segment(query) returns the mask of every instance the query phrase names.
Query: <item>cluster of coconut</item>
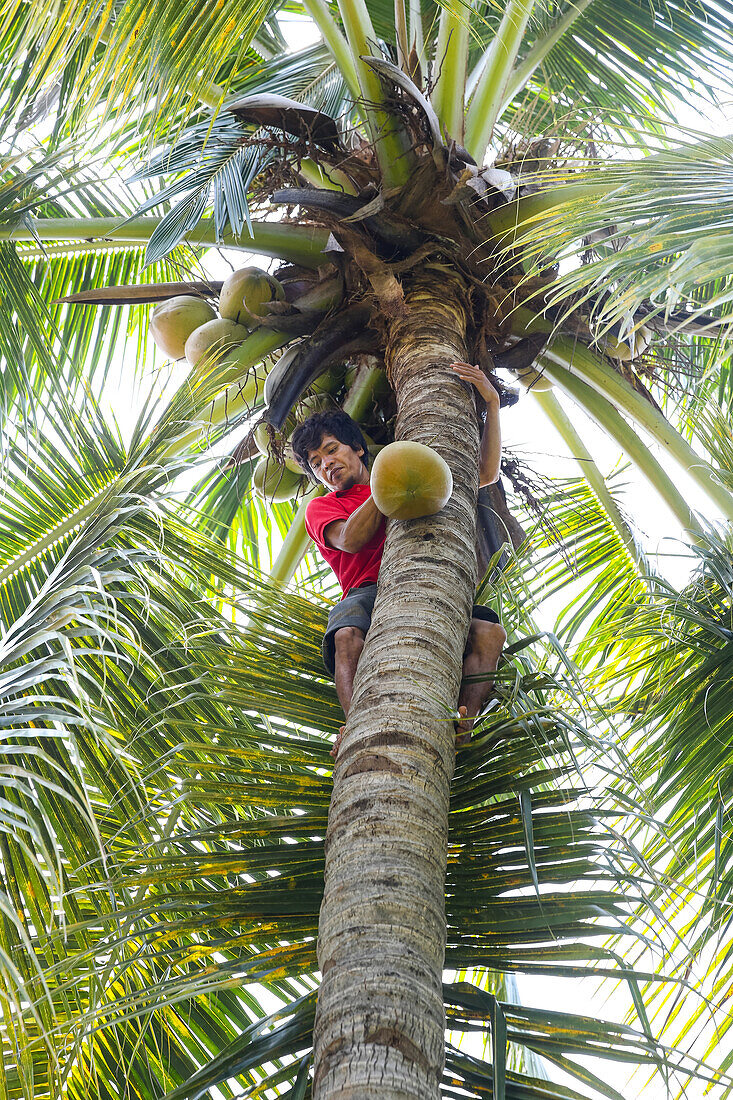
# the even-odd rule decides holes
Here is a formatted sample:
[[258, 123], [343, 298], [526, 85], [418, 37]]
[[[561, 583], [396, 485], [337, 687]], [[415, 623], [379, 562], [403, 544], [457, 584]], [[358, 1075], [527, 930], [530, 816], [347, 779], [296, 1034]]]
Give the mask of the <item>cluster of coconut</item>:
[[[217, 311], [203, 298], [191, 295], [181, 295], [168, 299], [153, 309], [150, 319], [150, 330], [158, 348], [171, 359], [186, 358], [193, 368], [203, 362], [214, 363], [242, 344], [255, 324], [265, 315], [267, 303], [284, 300], [284, 289], [275, 278], [258, 268], [248, 267], [234, 272], [223, 282]], [[383, 448], [373, 463], [371, 481], [375, 501], [383, 514], [399, 519], [411, 519], [437, 512], [447, 503], [453, 489], [449, 467], [435, 451], [418, 443], [398, 442]], [[297, 425], [291, 416], [282, 431], [277, 431], [263, 421], [253, 430], [252, 438], [261, 456], [254, 469], [252, 482], [255, 493], [269, 502], [280, 503], [292, 499], [305, 483], [304, 475], [288, 439]], [[307, 416], [324, 408], [331, 400], [326, 391], [335, 380], [328, 376], [320, 380], [319, 390], [300, 403], [302, 415]], [[286, 367], [295, 350], [290, 348], [269, 374], [275, 377], [281, 364]], [[267, 379], [264, 396], [267, 402]]]
[[[311, 393], [298, 402], [298, 418], [292, 415], [288, 418], [282, 430], [277, 430], [263, 420], [253, 429], [252, 439], [261, 456], [253, 474], [253, 487], [257, 495], [273, 503], [281, 503], [291, 499], [306, 486], [308, 480], [292, 449], [290, 438], [299, 422], [316, 413], [338, 408], [329, 391], [337, 385], [339, 376], [343, 381], [343, 371], [330, 370], [311, 386]], [[295, 349], [289, 348], [272, 369], [268, 378], [275, 378], [281, 363], [290, 359]], [[265, 404], [268, 404], [268, 381], [266, 378], [264, 390]]]
[[284, 290], [279, 281], [266, 272], [255, 267], [246, 267], [232, 273], [223, 283], [218, 304], [218, 312], [203, 298], [190, 295], [179, 295], [166, 300], [152, 310], [149, 325], [150, 331], [156, 344], [169, 358], [178, 359], [185, 357], [194, 368], [203, 360], [214, 362], [244, 342], [253, 326], [265, 315], [267, 303], [284, 299]]
[[281, 503], [293, 498], [304, 485], [304, 473], [295, 456], [289, 441], [289, 436], [296, 427], [295, 418], [289, 418], [283, 431], [277, 431], [263, 421], [258, 424], [252, 434], [253, 441], [261, 456], [254, 469], [252, 483], [255, 494], [272, 503]]
[[[165, 355], [173, 359], [185, 358], [193, 368], [204, 362], [213, 364], [241, 345], [249, 335], [252, 327], [264, 317], [269, 302], [285, 300], [283, 287], [273, 276], [256, 267], [247, 267], [234, 272], [223, 282], [218, 303], [218, 312], [204, 298], [192, 295], [179, 295], [166, 300], [152, 310], [149, 325], [150, 331], [156, 344]], [[259, 496], [273, 502], [281, 502], [292, 498], [303, 483], [303, 474], [283, 433], [270, 433], [263, 422], [255, 429], [254, 440], [263, 457], [257, 465], [253, 475], [253, 487]], [[273, 453], [283, 456], [283, 463], [273, 457]]]

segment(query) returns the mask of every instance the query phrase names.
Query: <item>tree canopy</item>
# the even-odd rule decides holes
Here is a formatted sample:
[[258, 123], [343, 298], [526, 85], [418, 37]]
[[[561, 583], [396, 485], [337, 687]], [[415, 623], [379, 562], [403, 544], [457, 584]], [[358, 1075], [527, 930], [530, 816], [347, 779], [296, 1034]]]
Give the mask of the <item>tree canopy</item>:
[[[394, 331], [423, 272], [461, 287], [467, 351], [503, 378], [504, 399], [537, 402], [581, 465], [582, 479], [537, 478], [508, 456], [508, 531], [518, 515], [528, 535], [486, 579], [511, 638], [496, 694], [453, 778], [448, 826], [444, 1005], [450, 1034], [440, 1088], [444, 1096], [618, 1096], [589, 1055], [655, 1068], [677, 1091], [692, 1074], [729, 1090], [730, 858], [727, 785], [731, 720], [733, 466], [729, 343], [731, 138], [700, 137], [679, 124], [680, 101], [711, 102], [731, 86], [729, 3], [655, 4], [638, 0], [449, 5], [310, 0], [283, 6], [246, 1], [12, 3], [0, 16], [2, 147], [0, 255], [2, 705], [0, 863], [3, 1089], [11, 1097], [310, 1096], [317, 937], [332, 764], [327, 750], [342, 714], [320, 663], [319, 640], [334, 587], [302, 534], [303, 493], [275, 504], [253, 495], [255, 421], [267, 422], [268, 461], [280, 470], [284, 425], [318, 390], [352, 411], [377, 447], [395, 435]], [[220, 288], [201, 257], [216, 244], [273, 259], [283, 297], [244, 319], [250, 334], [235, 349], [177, 373], [167, 389], [152, 370], [147, 320], [153, 304], [188, 291], [215, 304]], [[689, 585], [676, 592], [644, 550], [573, 411], [579, 407], [622, 448], [686, 529], [699, 565]], [[515, 974], [616, 977], [627, 987], [630, 1019], [618, 1024], [518, 1003]], [[307, 14], [322, 34], [318, 44], [288, 52], [278, 12]], [[135, 387], [144, 395], [140, 420], [126, 439], [108, 410]], [[556, 594], [565, 596], [554, 634], [538, 631], [534, 611]], [[479, 1035], [485, 1056], [458, 1044], [458, 1035]], [[572, 1074], [573, 1086], [548, 1080], [548, 1065]], [[694, 501], [679, 488], [678, 469], [693, 479]]]

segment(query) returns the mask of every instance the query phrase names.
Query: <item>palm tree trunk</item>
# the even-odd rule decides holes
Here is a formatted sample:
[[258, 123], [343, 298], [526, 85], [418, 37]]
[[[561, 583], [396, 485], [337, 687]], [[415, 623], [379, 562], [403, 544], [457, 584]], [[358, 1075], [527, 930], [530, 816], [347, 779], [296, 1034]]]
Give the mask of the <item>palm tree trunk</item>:
[[314, 1096], [320, 1099], [428, 1100], [438, 1097], [444, 1054], [444, 1013], [441, 983], [445, 944], [444, 886], [449, 792], [454, 764], [454, 712], [461, 677], [462, 657], [475, 587], [475, 522], [478, 481], [478, 430], [472, 395], [448, 368], [452, 360], [465, 359], [467, 306], [464, 288], [454, 275], [424, 271], [407, 290], [405, 315], [391, 323], [387, 360], [398, 403], [397, 437], [430, 444], [448, 461], [454, 475], [454, 494], [440, 515], [405, 523], [389, 522], [375, 613], [359, 667], [344, 742], [336, 765], [326, 844], [326, 873], [319, 934], [319, 964], [323, 975], [315, 1031]]

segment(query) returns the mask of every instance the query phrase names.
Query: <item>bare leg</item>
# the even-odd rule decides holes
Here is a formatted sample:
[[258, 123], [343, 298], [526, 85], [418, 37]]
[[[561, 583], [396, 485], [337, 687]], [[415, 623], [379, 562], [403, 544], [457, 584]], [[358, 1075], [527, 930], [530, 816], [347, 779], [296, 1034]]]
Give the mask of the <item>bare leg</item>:
[[464, 744], [469, 740], [474, 718], [482, 708], [493, 686], [493, 678], [490, 674], [495, 671], [506, 640], [506, 633], [502, 625], [482, 620], [472, 618], [463, 666], [463, 678], [482, 676], [482, 679], [467, 683], [465, 679], [462, 683], [458, 704], [460, 719], [456, 724], [457, 744]]
[[[335, 668], [334, 677], [337, 694], [345, 716], [348, 717], [353, 691], [353, 684], [357, 666], [364, 644], [365, 636], [363, 632], [355, 627], [343, 627], [334, 634], [335, 651]], [[330, 754], [336, 759], [341, 743], [344, 729], [342, 725]]]

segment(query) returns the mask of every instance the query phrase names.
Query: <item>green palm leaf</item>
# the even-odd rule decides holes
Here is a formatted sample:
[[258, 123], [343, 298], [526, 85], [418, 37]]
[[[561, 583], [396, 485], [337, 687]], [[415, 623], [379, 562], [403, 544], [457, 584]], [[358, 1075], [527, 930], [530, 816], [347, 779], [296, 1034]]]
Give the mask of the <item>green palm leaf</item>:
[[[573, 338], [599, 343], [609, 325], [657, 322], [654, 351], [637, 369], [657, 374], [651, 393], [725, 486], [731, 481], [730, 376], [722, 334], [675, 333], [675, 313], [728, 314], [729, 145], [711, 140], [669, 151], [658, 117], [674, 113], [677, 89], [730, 78], [729, 1], [671, 7], [628, 0], [533, 5], [522, 40], [488, 70], [498, 80], [495, 142], [521, 193], [515, 206], [490, 184], [484, 222], [474, 222], [475, 200], [429, 204], [433, 190], [477, 177], [446, 134], [428, 136], [414, 99], [359, 68], [369, 102], [355, 102], [357, 54], [394, 55], [395, 6], [386, 0], [329, 8], [308, 0], [331, 41], [286, 56], [275, 5], [245, 0], [47, 4], [45, 0], [0, 14], [0, 111], [7, 143], [2, 234], [29, 242], [0, 245], [3, 451], [0, 521], [0, 975], [4, 1006], [0, 1091], [23, 1100], [216, 1095], [310, 1096], [310, 1041], [331, 770], [330, 745], [343, 714], [321, 664], [320, 641], [335, 585], [310, 552], [289, 592], [262, 577], [295, 517], [291, 504], [269, 510], [251, 496], [251, 460], [231, 470], [228, 456], [255, 411], [240, 401], [231, 417], [228, 398], [249, 370], [289, 338], [260, 328], [237, 356], [190, 376], [164, 408], [144, 399], [151, 380], [142, 312], [56, 303], [75, 289], [173, 279], [199, 260], [187, 250], [143, 268], [182, 240], [248, 242], [249, 202], [271, 195], [274, 169], [323, 182], [316, 150], [300, 148], [286, 166], [241, 142], [256, 137], [221, 109], [230, 98], [262, 91], [298, 98], [338, 118], [345, 140], [341, 179], [368, 210], [332, 211], [319, 228], [252, 224], [259, 248], [311, 266], [342, 265], [352, 294], [371, 302], [430, 261], [470, 275], [472, 294], [494, 296], [483, 315], [485, 348], [545, 319], [510, 317], [524, 267], [539, 263], [548, 329], [563, 323], [573, 294]], [[731, 852], [727, 816], [731, 588], [728, 532], [700, 534], [701, 573], [681, 595], [665, 584], [602, 510], [615, 504], [595, 480], [601, 502], [579, 481], [554, 481], [537, 490], [529, 545], [485, 585], [512, 635], [493, 698], [456, 766], [449, 817], [446, 966], [474, 980], [445, 987], [449, 1028], [476, 1040], [470, 1052], [448, 1045], [443, 1096], [563, 1097], [616, 1094], [591, 1058], [627, 1059], [676, 1083], [715, 1076], [691, 1056], [662, 1047], [655, 1031], [730, 1066], [727, 1018], [707, 1032], [707, 1011], [729, 992]], [[402, 53], [415, 41], [426, 89], [459, 130], [493, 40], [506, 47], [520, 3], [441, 12], [416, 0], [406, 6]], [[514, 974], [605, 977], [626, 984], [636, 1018], [625, 1026], [514, 1004], [504, 991]], [[395, 218], [402, 234], [351, 261], [322, 251], [330, 230], [371, 245], [368, 219]], [[128, 446], [99, 410], [130, 399], [116, 374], [140, 380], [144, 411]], [[507, 283], [492, 252], [471, 268], [492, 223], [513, 224], [525, 215]], [[637, 132], [654, 155], [597, 167], [591, 136], [634, 154]], [[383, 128], [391, 115], [414, 139], [391, 160]], [[441, 84], [435, 46], [440, 26], [456, 31]], [[595, 253], [551, 285], [545, 266], [589, 251]], [[604, 367], [607, 385], [637, 387], [636, 367]], [[538, 1066], [572, 1074], [572, 1087], [551, 1083]], [[171, 175], [161, 192], [142, 181], [145, 172]], [[384, 403], [377, 422], [388, 439], [394, 409]], [[557, 132], [563, 172], [547, 162]], [[163, 218], [129, 218], [160, 203]], [[408, 244], [419, 223], [427, 250]], [[376, 328], [395, 320], [380, 304]], [[359, 111], [374, 128], [369, 150]], [[477, 230], [467, 247], [456, 226]], [[588, 787], [599, 774], [613, 789]]]
[[[625, 129], [630, 119], [643, 126], [651, 104], [655, 113], [664, 112], [673, 118], [681, 82], [694, 82], [699, 95], [706, 91], [711, 101], [715, 95], [715, 81], [704, 74], [730, 71], [732, 57], [726, 27], [730, 14], [703, 3], [672, 8], [659, 4], [645, 5], [634, 0], [622, 4], [596, 0], [579, 11], [570, 29], [546, 54], [543, 47], [553, 26], [573, 8], [569, 5], [548, 5], [532, 25], [533, 38], [527, 41], [527, 51], [522, 61], [533, 62], [533, 50], [540, 54], [533, 80], [552, 91], [571, 112], [590, 105], [594, 122]], [[520, 99], [520, 112], [527, 101]]]
[[[333, 689], [323, 683], [318, 643], [325, 611], [226, 567], [219, 553], [169, 516], [163, 547], [171, 562], [189, 561], [187, 570], [162, 568], [158, 536], [140, 496], [144, 468], [107, 497], [105, 509], [93, 515], [5, 639], [6, 667], [14, 678], [9, 694], [31, 719], [25, 755], [42, 790], [52, 791], [56, 832], [83, 805], [90, 829], [81, 865], [71, 864], [75, 891], [58, 890], [67, 911], [64, 939], [49, 937], [56, 961], [45, 968], [48, 995], [32, 985], [35, 950], [29, 954], [22, 993], [40, 1010], [49, 1003], [57, 1016], [73, 990], [76, 1027], [96, 1026], [79, 1048], [102, 1081], [110, 1072], [107, 1050], [123, 1060], [127, 1079], [145, 1096], [140, 1055], [180, 1017], [178, 1005], [206, 990], [216, 1006], [236, 974], [284, 993], [289, 980], [314, 970], [313, 940], [321, 891], [322, 842], [328, 799], [322, 776], [328, 761], [327, 745], [314, 731], [334, 729], [340, 719]], [[548, 753], [564, 755], [564, 743], [520, 686], [509, 708], [491, 712], [465, 774], [459, 769], [455, 790], [456, 840], [449, 884], [449, 961], [456, 967], [479, 964], [502, 969], [545, 967], [547, 932], [558, 940], [616, 928], [624, 910], [605, 887], [574, 896], [553, 892], [553, 884], [584, 873], [597, 882], [595, 821], [567, 804], [571, 793], [541, 794], [556, 773], [531, 767]], [[243, 633], [201, 601], [192, 620], [193, 577], [203, 567], [207, 576], [237, 583], [249, 624]], [[60, 773], [33, 751], [31, 730], [50, 719], [66, 730], [84, 763], [83, 776], [68, 756]], [[534, 788], [532, 866], [501, 870], [502, 852], [523, 845], [523, 833], [504, 791]], [[166, 1039], [166, 1059], [156, 1058], [158, 1080], [173, 1085], [191, 1076], [191, 1043], [175, 1054]], [[245, 1074], [282, 1050], [267, 1043], [229, 1061], [226, 1052], [212, 1063], [223, 1075]], [[534, 878], [542, 882], [541, 896], [501, 900], [507, 885], [530, 887]], [[36, 927], [49, 920], [30, 898], [17, 898]], [[31, 883], [42, 852], [34, 849], [19, 880]], [[139, 722], [151, 691], [156, 699], [156, 720]], [[154, 985], [159, 1008], [141, 1033]], [[63, 684], [68, 673], [84, 692], [70, 695]], [[469, 937], [464, 933], [466, 907], [475, 913]], [[32, 696], [22, 703], [28, 676], [36, 683]], [[158, 823], [168, 819], [164, 840], [155, 840]], [[110, 995], [124, 975], [126, 993]], [[136, 595], [142, 582], [147, 594], [142, 608]], [[157, 963], [165, 944], [165, 976]], [[281, 670], [291, 669], [286, 691]], [[15, 670], [24, 657], [24, 679]], [[312, 730], [298, 734], [293, 722]]]
[[251, 230], [247, 191], [255, 176], [264, 169], [271, 156], [270, 151], [263, 147], [243, 146], [241, 128], [233, 117], [225, 114], [214, 121], [213, 125], [207, 122], [188, 131], [185, 138], [168, 151], [158, 154], [136, 178], [145, 178], [164, 173], [186, 173], [183, 177], [146, 201], [137, 211], [139, 215], [162, 203], [177, 199], [152, 235], [146, 249], [146, 262], [153, 263], [171, 251], [200, 220], [214, 192], [214, 230], [219, 240], [225, 229], [230, 228], [236, 237], [241, 236], [245, 223]]
[[[595, 172], [581, 173], [574, 177], [572, 195], [553, 209], [531, 218], [522, 237], [528, 255], [535, 255], [540, 265], [563, 250], [576, 257], [587, 250], [587, 237], [605, 229], [608, 236], [598, 244], [595, 257], [561, 277], [553, 296], [558, 302], [568, 294], [599, 295], [613, 289], [613, 296], [601, 298], [597, 311], [601, 332], [618, 322], [628, 328], [643, 305], [645, 315], [659, 313], [664, 319], [673, 314], [668, 327], [684, 329], [685, 315], [676, 320], [675, 310], [683, 306], [689, 321], [726, 305], [730, 296], [728, 281], [731, 268], [727, 231], [730, 225], [731, 139], [722, 137], [693, 141], [628, 162], [611, 162]], [[716, 285], [713, 295], [705, 289]]]

